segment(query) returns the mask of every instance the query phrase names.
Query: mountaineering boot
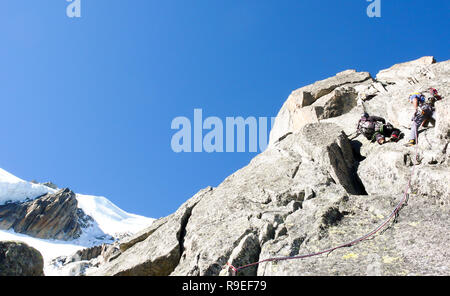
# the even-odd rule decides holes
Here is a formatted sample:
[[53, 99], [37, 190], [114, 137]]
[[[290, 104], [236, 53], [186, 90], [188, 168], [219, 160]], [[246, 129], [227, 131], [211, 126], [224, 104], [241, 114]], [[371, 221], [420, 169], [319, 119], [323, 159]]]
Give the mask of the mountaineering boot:
[[416, 145], [415, 140], [410, 140], [409, 142], [405, 144], [406, 147], [410, 147], [415, 145], [415, 143]]

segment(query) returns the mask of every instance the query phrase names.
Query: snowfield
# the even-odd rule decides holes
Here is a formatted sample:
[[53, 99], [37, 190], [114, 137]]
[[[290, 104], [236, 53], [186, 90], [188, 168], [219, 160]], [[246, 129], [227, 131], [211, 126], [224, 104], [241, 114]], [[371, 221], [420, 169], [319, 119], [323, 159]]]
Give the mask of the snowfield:
[[85, 213], [94, 219], [97, 223], [100, 230], [105, 234], [115, 237], [127, 233], [133, 234], [151, 225], [154, 219], [128, 213], [122, 210], [104, 197], [77, 194], [78, 207], [82, 209]]
[[48, 193], [52, 193], [56, 192], [55, 190], [43, 185], [35, 184], [25, 181], [19, 178], [0, 168], [0, 205], [3, 205], [8, 202], [21, 202], [41, 196]]
[[[82, 228], [82, 233], [80, 237], [71, 241], [50, 240], [40, 239], [17, 233], [12, 230], [0, 230], [0, 241], [19, 241], [24, 242], [40, 251], [44, 259], [44, 271], [45, 275], [71, 275], [65, 269], [52, 264], [53, 259], [63, 256], [69, 256], [82, 249], [113, 242], [118, 238], [133, 234], [151, 225], [155, 219], [128, 213], [124, 211], [115, 205], [105, 197], [79, 194], [75, 194], [78, 204], [78, 208], [82, 209], [84, 213], [92, 218], [89, 222], [89, 226]], [[34, 199], [48, 193], [54, 193], [58, 191], [43, 185], [30, 183], [19, 178], [0, 168], [0, 206], [8, 202], [23, 202]]]

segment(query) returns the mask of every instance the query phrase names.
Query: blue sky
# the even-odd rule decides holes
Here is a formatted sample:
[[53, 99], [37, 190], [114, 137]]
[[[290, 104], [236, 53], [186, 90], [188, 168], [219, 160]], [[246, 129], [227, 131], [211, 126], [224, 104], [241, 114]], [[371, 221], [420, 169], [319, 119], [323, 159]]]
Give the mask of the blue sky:
[[432, 54], [439, 61], [449, 59], [450, 2], [446, 0], [382, 0], [381, 18], [369, 18], [365, 10], [370, 3], [363, 0], [295, 0], [272, 1], [252, 0], [193, 0], [189, 1], [161, 0], [81, 0], [82, 18], [72, 19], [66, 17], [66, 0], [1, 0], [0, 5], [0, 167], [24, 179], [53, 182], [81, 193], [105, 196], [126, 211], [156, 218], [170, 214], [199, 190], [209, 185], [216, 186], [236, 170], [246, 165], [257, 153], [174, 153], [171, 148], [171, 121], [178, 116], [193, 118], [193, 108], [202, 108], [204, 117], [267, 117], [275, 116], [292, 90], [348, 69], [375, 73], [394, 64]]

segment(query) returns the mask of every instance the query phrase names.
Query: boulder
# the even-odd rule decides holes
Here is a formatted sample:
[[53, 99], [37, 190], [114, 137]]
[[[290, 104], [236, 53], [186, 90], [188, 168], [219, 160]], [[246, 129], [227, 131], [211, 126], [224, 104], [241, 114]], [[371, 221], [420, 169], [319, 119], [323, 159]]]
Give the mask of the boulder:
[[0, 276], [44, 276], [43, 268], [44, 266], [44, 261], [40, 252], [24, 243], [20, 242], [6, 241], [0, 241]]
[[310, 157], [313, 162], [327, 170], [334, 182], [340, 184], [348, 192], [352, 194], [365, 194], [365, 190], [359, 180], [356, 174], [355, 167], [356, 162], [350, 142], [347, 136], [338, 125], [331, 123], [318, 123], [306, 125], [299, 133], [299, 139], [298, 143], [301, 155]]
[[318, 120], [336, 117], [347, 113], [355, 107], [357, 106], [357, 102], [358, 94], [353, 87], [339, 87], [329, 94], [322, 97], [311, 105], [315, 107], [320, 107], [321, 112], [318, 116]]
[[316, 123], [326, 119], [337, 117], [347, 113], [355, 107], [357, 106], [358, 93], [351, 87], [338, 87], [330, 93], [318, 99], [311, 105], [297, 109], [292, 112], [291, 131], [299, 131], [304, 126], [310, 123]]

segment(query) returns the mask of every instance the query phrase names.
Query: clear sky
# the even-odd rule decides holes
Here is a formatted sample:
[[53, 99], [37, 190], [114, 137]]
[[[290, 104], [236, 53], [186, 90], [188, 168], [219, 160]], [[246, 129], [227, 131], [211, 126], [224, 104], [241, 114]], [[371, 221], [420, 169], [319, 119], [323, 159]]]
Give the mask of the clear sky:
[[193, 118], [194, 108], [202, 108], [204, 117], [275, 116], [292, 90], [348, 69], [371, 72], [374, 77], [380, 69], [431, 54], [439, 61], [449, 59], [450, 0], [381, 0], [381, 18], [369, 18], [365, 10], [370, 3], [365, 0], [290, 0], [274, 1], [252, 0], [81, 0], [81, 18], [67, 18], [66, 8], [69, 3], [64, 0], [0, 0], [0, 167], [24, 179], [52, 182], [80, 193], [105, 196], [126, 211], [156, 218], [170, 214], [199, 190], [209, 185], [216, 186], [232, 173], [247, 164], [257, 153], [174, 153], [171, 148], [171, 121], [178, 116]]

